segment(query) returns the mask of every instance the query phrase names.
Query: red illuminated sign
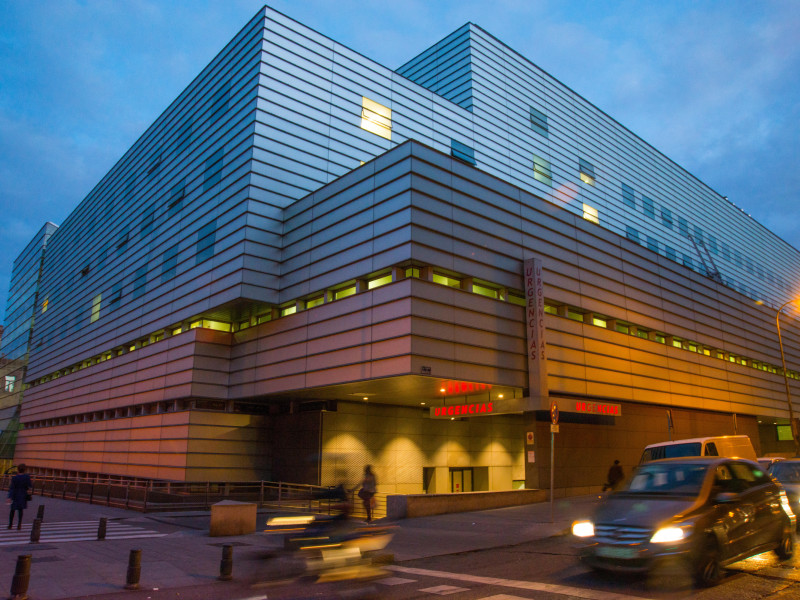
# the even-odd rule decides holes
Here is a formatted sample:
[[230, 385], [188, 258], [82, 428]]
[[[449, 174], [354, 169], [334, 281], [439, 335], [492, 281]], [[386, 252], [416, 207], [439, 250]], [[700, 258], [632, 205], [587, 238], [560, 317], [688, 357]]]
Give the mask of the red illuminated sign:
[[487, 415], [493, 413], [493, 402], [486, 402], [484, 403], [475, 403], [438, 407], [431, 408], [431, 417], [447, 417], [464, 416]]
[[609, 404], [579, 401], [575, 405], [576, 412], [592, 414], [601, 414], [615, 416], [620, 416], [621, 412], [621, 405], [617, 404]]

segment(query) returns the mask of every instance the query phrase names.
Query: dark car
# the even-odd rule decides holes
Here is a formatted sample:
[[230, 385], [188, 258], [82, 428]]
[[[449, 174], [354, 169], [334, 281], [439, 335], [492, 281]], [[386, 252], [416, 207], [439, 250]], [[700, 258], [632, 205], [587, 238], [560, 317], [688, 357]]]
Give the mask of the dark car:
[[[788, 498], [792, 510], [796, 516], [800, 516], [800, 459], [787, 459], [773, 463], [770, 468], [769, 473], [780, 482], [784, 489]], [[800, 528], [800, 519], [797, 526]]]
[[715, 585], [723, 576], [723, 566], [772, 549], [783, 560], [792, 557], [796, 520], [782, 487], [756, 463], [739, 459], [703, 457], [660, 460], [640, 465], [620, 489], [603, 500], [591, 519], [574, 522], [572, 531], [580, 540], [580, 559], [595, 570], [647, 572], [664, 562], [677, 562], [687, 568], [699, 586]]

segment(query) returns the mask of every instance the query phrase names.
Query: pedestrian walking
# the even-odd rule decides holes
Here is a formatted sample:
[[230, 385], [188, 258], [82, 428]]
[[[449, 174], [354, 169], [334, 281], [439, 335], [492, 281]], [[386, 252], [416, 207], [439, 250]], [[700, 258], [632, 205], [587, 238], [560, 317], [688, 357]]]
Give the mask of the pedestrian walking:
[[375, 503], [375, 497], [377, 483], [376, 478], [371, 468], [371, 465], [366, 465], [364, 469], [364, 474], [358, 494], [359, 498], [362, 500], [366, 515], [367, 522], [371, 522], [372, 518], [372, 513]]
[[607, 489], [616, 490], [619, 485], [621, 484], [625, 477], [624, 472], [619, 460], [615, 460], [613, 464], [609, 469], [607, 476], [607, 481], [603, 487], [603, 491], [606, 491]]
[[27, 507], [27, 502], [31, 499], [31, 495], [33, 486], [30, 476], [26, 471], [26, 467], [23, 463], [18, 466], [18, 473], [12, 477], [8, 492], [8, 499], [7, 501], [10, 505], [10, 509], [8, 529], [12, 529], [15, 511], [19, 513], [17, 529], [21, 529], [24, 509]]

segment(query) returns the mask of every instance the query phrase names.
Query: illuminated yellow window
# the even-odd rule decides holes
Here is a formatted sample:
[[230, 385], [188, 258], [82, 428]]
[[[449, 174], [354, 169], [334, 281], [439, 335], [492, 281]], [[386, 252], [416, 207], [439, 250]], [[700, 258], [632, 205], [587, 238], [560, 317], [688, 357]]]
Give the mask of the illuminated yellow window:
[[362, 113], [361, 128], [391, 141], [392, 119], [392, 113], [391, 109], [365, 97], [362, 97]]
[[545, 303], [544, 310], [544, 312], [549, 314], [558, 315], [558, 306], [551, 304], [549, 304]]
[[585, 183], [590, 185], [594, 185], [596, 177], [594, 167], [591, 163], [584, 159], [579, 159], [579, 171], [580, 179]]
[[571, 307], [568, 307], [567, 310], [567, 315], [566, 315], [569, 319], [581, 322], [583, 321], [583, 313], [579, 312]]
[[599, 218], [597, 209], [590, 206], [584, 203], [583, 206], [583, 217], [584, 219], [599, 225]]
[[231, 332], [231, 325], [230, 323], [211, 320], [202, 320], [202, 327], [208, 329], [225, 332]]
[[373, 279], [368, 282], [368, 289], [373, 289], [387, 284], [392, 283], [392, 275], [388, 273], [388, 275]]
[[707, 356], [711, 356], [711, 350], [708, 348], [703, 348], [702, 351], [703, 354]]
[[678, 338], [673, 338], [672, 343], [673, 346], [678, 348], [682, 348], [683, 346], [683, 340], [682, 340]]
[[42, 307], [41, 312], [43, 313], [47, 311], [49, 300], [48, 298], [45, 298], [42, 304]]
[[630, 327], [629, 325], [625, 323], [617, 322], [615, 325], [615, 329], [616, 331], [621, 333], [628, 334], [630, 333]]
[[666, 342], [666, 338], [663, 334], [657, 333], [655, 335], [655, 341], [658, 343], [665, 344]]
[[164, 336], [163, 332], [158, 332], [160, 333], [153, 334], [152, 339], [153, 342], [157, 342], [162, 340], [164, 337]]
[[636, 336], [640, 338], [647, 339], [650, 331], [643, 329], [640, 328], [636, 330]]
[[593, 316], [592, 319], [592, 324], [599, 327], [603, 327], [603, 328], [607, 327], [607, 322], [606, 318], [598, 316]]
[[445, 285], [451, 287], [460, 288], [461, 284], [460, 280], [451, 278], [443, 275], [438, 274], [434, 274], [432, 278], [433, 282], [438, 284]]
[[174, 336], [179, 334], [182, 332], [182, 328], [180, 326], [174, 327], [171, 332], [171, 336], [172, 334]]
[[417, 267], [409, 267], [405, 269], [405, 277], [407, 278], [411, 277], [415, 278], [419, 278], [420, 276], [420, 269]]
[[334, 299], [337, 300], [356, 294], [356, 286], [354, 285], [349, 287], [338, 290], [334, 293]]
[[[525, 306], [527, 302], [523, 296], [517, 294], [509, 293], [507, 296], [507, 300], [508, 302], [516, 305]], [[547, 306], [545, 306], [545, 310], [547, 313]]]
[[197, 328], [202, 326], [202, 321], [199, 320], [191, 323], [190, 322], [189, 328], [192, 329]]
[[294, 303], [293, 305], [282, 308], [280, 312], [281, 317], [283, 317], [296, 313], [297, 309], [296, 305]]
[[473, 283], [472, 291], [477, 294], [491, 298], [496, 299], [498, 298], [498, 290], [496, 289], [483, 286]]
[[324, 304], [324, 296], [321, 295], [314, 298], [308, 299], [306, 302], [306, 308], [308, 309]]
[[267, 322], [271, 320], [272, 318], [272, 314], [273, 313], [270, 312], [263, 314], [257, 316], [257, 324], [259, 324]]
[[697, 344], [693, 343], [694, 342], [689, 342], [688, 345], [688, 350], [692, 352], [699, 352]]
[[91, 324], [95, 322], [99, 319], [101, 306], [102, 294], [98, 294], [93, 298], [90, 320]]

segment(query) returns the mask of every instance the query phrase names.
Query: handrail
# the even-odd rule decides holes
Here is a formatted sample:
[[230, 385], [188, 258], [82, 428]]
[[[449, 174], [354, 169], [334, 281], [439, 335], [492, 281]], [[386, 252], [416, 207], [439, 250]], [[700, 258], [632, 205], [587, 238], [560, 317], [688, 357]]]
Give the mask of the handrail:
[[[322, 486], [284, 482], [254, 481], [185, 481], [143, 480], [123, 481], [118, 478], [104, 477], [64, 477], [33, 475], [34, 493], [46, 497], [65, 499], [146, 512], [156, 512], [190, 510], [210, 510], [211, 505], [223, 500], [232, 500], [254, 503], [259, 507], [277, 511], [330, 514], [338, 510], [336, 500], [318, 499], [319, 494], [330, 488]], [[373, 518], [386, 517], [386, 494], [376, 494]], [[362, 518], [366, 516], [361, 502], [351, 490], [347, 495], [354, 516]], [[8, 490], [12, 475], [1, 475], [0, 480], [0, 489]]]

